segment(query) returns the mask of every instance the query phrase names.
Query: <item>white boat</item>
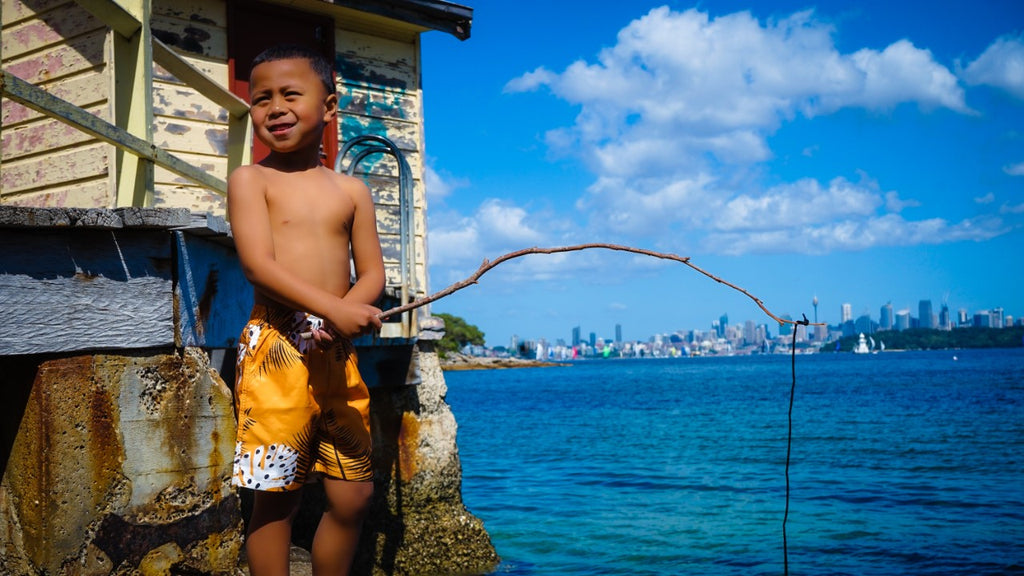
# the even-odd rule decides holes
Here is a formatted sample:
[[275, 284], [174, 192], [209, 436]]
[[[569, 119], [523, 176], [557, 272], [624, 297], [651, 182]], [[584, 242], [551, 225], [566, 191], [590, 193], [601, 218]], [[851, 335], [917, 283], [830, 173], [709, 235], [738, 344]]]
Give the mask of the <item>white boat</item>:
[[852, 351], [856, 354], [867, 354], [871, 351], [866, 338], [862, 332], [859, 336], [858, 342]]

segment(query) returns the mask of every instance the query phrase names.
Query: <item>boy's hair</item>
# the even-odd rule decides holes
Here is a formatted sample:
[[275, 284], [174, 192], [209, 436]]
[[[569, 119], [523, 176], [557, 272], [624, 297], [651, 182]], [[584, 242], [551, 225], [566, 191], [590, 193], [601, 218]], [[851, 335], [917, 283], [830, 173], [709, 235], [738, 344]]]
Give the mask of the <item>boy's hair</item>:
[[321, 53], [306, 46], [298, 44], [279, 44], [266, 49], [253, 59], [250, 70], [263, 63], [289, 59], [306, 59], [323, 84], [328, 95], [335, 94], [337, 90], [335, 85], [332, 65]]

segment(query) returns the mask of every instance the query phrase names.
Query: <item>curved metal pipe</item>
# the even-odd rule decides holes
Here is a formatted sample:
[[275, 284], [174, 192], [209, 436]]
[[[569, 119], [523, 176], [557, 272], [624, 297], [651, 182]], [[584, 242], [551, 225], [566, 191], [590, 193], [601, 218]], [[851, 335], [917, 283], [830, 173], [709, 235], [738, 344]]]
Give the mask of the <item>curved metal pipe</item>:
[[[411, 169], [403, 153], [394, 142], [383, 136], [367, 134], [349, 140], [338, 153], [335, 162], [334, 171], [341, 173], [344, 158], [358, 146], [368, 146], [355, 152], [345, 173], [352, 176], [358, 164], [372, 154], [388, 154], [395, 158], [399, 168], [399, 220], [400, 255], [401, 301], [402, 305], [409, 303], [413, 294], [417, 292], [415, 269], [415, 252], [413, 180]], [[405, 313], [402, 320], [404, 337], [411, 337], [413, 328], [410, 315]]]

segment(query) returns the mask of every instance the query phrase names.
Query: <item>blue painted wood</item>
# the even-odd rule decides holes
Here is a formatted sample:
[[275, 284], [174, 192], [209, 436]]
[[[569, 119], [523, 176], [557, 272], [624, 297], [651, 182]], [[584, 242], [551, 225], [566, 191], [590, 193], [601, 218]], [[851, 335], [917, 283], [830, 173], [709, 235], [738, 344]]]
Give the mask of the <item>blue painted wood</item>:
[[232, 348], [237, 345], [238, 337], [248, 318], [253, 304], [252, 286], [244, 276], [233, 248], [213, 240], [209, 237], [200, 236], [184, 231], [173, 231], [176, 254], [176, 276], [175, 295], [178, 303], [177, 340], [180, 346], [199, 346], [209, 348]]

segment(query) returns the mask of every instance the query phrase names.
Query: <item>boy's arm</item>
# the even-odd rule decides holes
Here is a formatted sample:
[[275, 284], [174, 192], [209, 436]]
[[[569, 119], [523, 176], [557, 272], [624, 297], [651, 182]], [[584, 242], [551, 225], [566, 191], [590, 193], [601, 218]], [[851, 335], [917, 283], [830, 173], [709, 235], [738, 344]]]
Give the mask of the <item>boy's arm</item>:
[[385, 284], [385, 271], [376, 223], [375, 207], [369, 189], [361, 182], [356, 182], [352, 187], [352, 197], [355, 207], [350, 237], [351, 249], [355, 267], [356, 281], [350, 288], [344, 299], [353, 302], [365, 304], [373, 304], [379, 299]]
[[269, 215], [265, 198], [266, 184], [257, 167], [245, 166], [234, 170], [228, 180], [227, 198], [229, 215], [236, 249], [243, 272], [256, 289], [272, 299], [297, 310], [303, 310], [323, 317], [339, 299], [332, 294], [294, 276], [276, 262]]

